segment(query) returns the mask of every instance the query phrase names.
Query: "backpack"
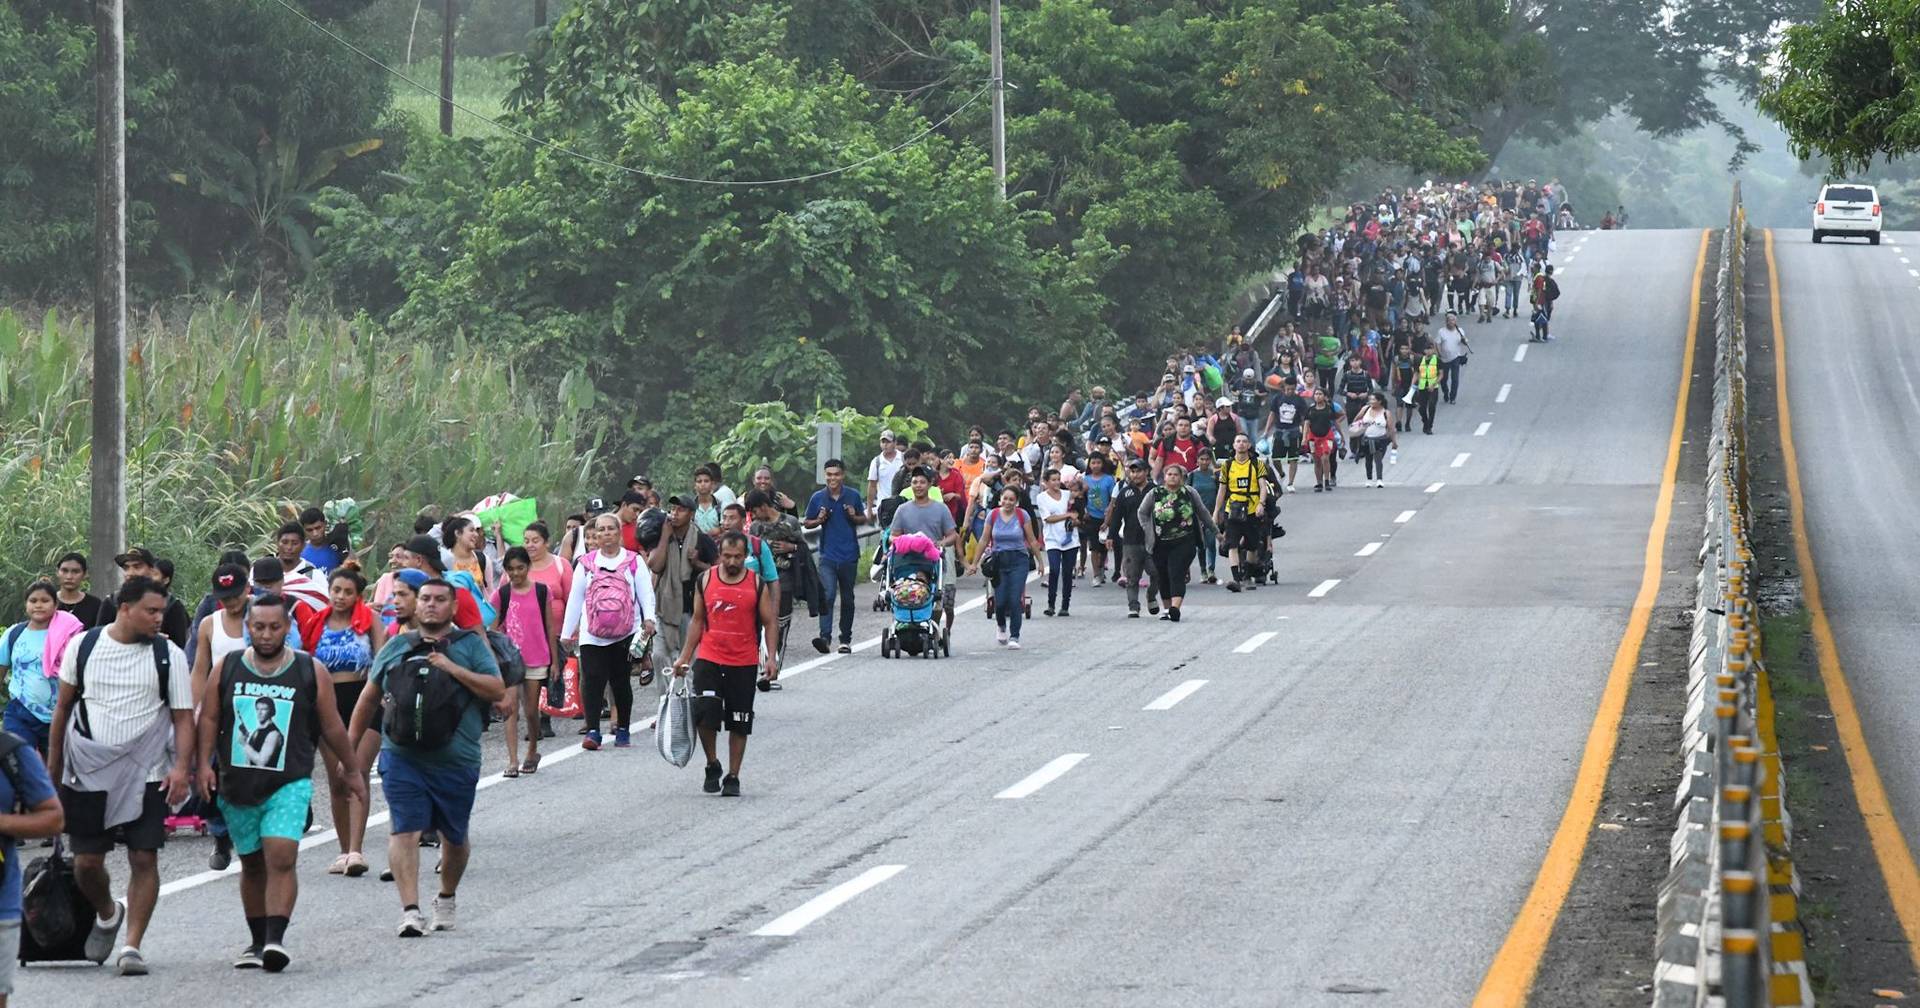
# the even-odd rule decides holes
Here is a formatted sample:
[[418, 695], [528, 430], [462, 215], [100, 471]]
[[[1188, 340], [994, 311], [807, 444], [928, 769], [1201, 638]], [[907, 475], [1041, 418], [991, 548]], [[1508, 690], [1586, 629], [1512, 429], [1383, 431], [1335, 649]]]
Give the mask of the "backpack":
[[[383, 714], [382, 733], [398, 747], [428, 750], [443, 748], [452, 741], [471, 698], [470, 692], [449, 673], [428, 664], [420, 641], [416, 636], [407, 654], [385, 673], [382, 698]], [[472, 631], [457, 631], [444, 642], [449, 645]]]
[[[96, 627], [89, 630], [81, 637], [75, 656], [75, 683], [76, 699], [73, 709], [76, 727], [84, 738], [92, 738], [85, 700], [85, 673], [87, 664], [105, 627]], [[154, 652], [154, 661], [158, 676], [159, 697], [164, 707], [170, 708], [170, 642], [165, 636], [157, 636], [151, 641]]]
[[631, 580], [639, 558], [630, 555], [627, 561], [611, 570], [602, 568], [589, 558], [583, 560], [590, 578], [584, 597], [587, 633], [602, 640], [617, 640], [633, 633], [636, 621], [636, 604]]

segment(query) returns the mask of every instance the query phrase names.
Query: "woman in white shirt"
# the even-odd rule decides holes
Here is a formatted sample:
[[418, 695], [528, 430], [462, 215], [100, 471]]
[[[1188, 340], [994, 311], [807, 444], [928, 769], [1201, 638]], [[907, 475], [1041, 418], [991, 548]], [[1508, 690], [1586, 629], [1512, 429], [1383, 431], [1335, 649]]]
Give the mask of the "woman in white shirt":
[[562, 634], [563, 643], [577, 647], [586, 732], [581, 748], [600, 749], [599, 713], [605, 692], [610, 688], [614, 699], [615, 747], [628, 747], [634, 693], [629, 676], [630, 650], [638, 630], [648, 639], [655, 633], [655, 602], [651, 573], [642, 557], [623, 548], [620, 521], [613, 513], [602, 513], [591, 520], [586, 530], [595, 550], [581, 557], [574, 572]]
[[1079, 546], [1078, 515], [1073, 506], [1074, 496], [1063, 487], [1061, 470], [1051, 467], [1045, 473], [1043, 486], [1033, 496], [1036, 512], [1041, 522], [1048, 563], [1048, 602], [1045, 615], [1056, 616], [1055, 601], [1059, 602], [1057, 614], [1063, 617], [1069, 615], [1072, 582]]

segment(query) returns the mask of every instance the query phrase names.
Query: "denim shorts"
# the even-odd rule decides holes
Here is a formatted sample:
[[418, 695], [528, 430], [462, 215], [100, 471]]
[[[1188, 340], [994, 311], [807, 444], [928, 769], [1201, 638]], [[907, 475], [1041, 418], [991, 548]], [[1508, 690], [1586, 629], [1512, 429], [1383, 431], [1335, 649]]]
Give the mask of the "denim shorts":
[[419, 765], [392, 751], [382, 751], [378, 758], [378, 768], [390, 815], [390, 834], [402, 834], [437, 830], [447, 844], [461, 845], [466, 844], [470, 817], [477, 790], [479, 771], [477, 767], [443, 767]]

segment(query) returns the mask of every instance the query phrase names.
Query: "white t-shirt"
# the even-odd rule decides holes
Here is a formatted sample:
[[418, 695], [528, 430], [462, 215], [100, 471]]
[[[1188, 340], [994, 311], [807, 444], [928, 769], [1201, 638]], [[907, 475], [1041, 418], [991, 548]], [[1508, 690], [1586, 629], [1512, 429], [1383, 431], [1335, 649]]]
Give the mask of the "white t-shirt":
[[628, 581], [634, 597], [634, 634], [643, 632], [642, 622], [656, 618], [656, 604], [652, 574], [644, 558], [622, 548], [615, 557], [610, 558], [597, 549], [577, 561], [570, 589], [561, 637], [570, 638], [578, 634], [579, 643], [600, 646], [618, 643], [618, 639], [601, 638], [586, 630], [585, 598], [594, 569], [614, 571], [626, 568]]
[[904, 464], [904, 453], [896, 453], [890, 461], [883, 453], [875, 456], [870, 463], [867, 476], [868, 480], [877, 484], [877, 493], [882, 496], [890, 494], [894, 478]]
[[1037, 512], [1042, 521], [1043, 540], [1047, 549], [1070, 549], [1079, 546], [1079, 535], [1076, 521], [1048, 522], [1048, 517], [1066, 514], [1072, 506], [1073, 495], [1063, 489], [1057, 499], [1044, 490], [1034, 492], [1033, 500]]
[[[125, 645], [113, 639], [109, 630], [102, 629], [85, 667], [84, 701], [92, 740], [114, 747], [136, 739], [163, 711], [153, 644], [148, 640]], [[170, 665], [166, 706], [174, 710], [192, 710], [193, 702], [189, 665], [181, 648], [167, 640]], [[61, 682], [80, 687], [77, 653], [86, 634], [78, 634], [66, 645], [60, 675]], [[165, 758], [148, 773], [148, 783], [163, 781], [171, 763]]]
[[1450, 362], [1466, 355], [1467, 351], [1466, 335], [1462, 329], [1442, 326], [1434, 331], [1434, 345], [1442, 362]]

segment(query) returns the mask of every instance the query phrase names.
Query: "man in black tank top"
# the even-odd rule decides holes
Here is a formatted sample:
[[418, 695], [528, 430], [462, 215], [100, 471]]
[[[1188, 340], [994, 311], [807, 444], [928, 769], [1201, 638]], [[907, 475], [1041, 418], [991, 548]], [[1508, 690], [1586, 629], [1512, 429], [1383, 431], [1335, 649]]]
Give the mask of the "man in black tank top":
[[227, 655], [205, 688], [199, 716], [199, 791], [209, 801], [217, 794], [241, 868], [240, 892], [251, 940], [234, 962], [235, 968], [280, 971], [291, 961], [283, 942], [297, 893], [296, 866], [299, 844], [307, 826], [317, 745], [322, 743], [347, 766], [348, 787], [356, 800], [366, 801], [365, 785], [347, 739], [326, 667], [307, 654], [285, 646], [292, 619], [287, 598], [268, 593], [254, 600], [246, 619], [253, 646]]

